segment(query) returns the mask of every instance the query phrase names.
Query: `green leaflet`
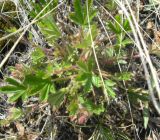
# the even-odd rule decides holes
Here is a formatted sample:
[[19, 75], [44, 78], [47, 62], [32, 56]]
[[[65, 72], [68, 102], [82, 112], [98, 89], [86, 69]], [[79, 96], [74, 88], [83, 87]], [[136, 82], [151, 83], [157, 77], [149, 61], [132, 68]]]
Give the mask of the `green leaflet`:
[[10, 94], [20, 92], [18, 91], [23, 91], [25, 89], [21, 88], [18, 88], [20, 87], [9, 85], [4, 86], [0, 87], [0, 91], [4, 93]]
[[66, 94], [61, 91], [56, 92], [58, 93], [50, 94], [48, 100], [48, 101], [51, 105], [56, 107], [57, 108], [60, 106], [64, 99], [64, 95]]
[[78, 112], [77, 111], [79, 108], [77, 100], [73, 99], [72, 102], [71, 100], [67, 108], [67, 110], [68, 110], [70, 115], [74, 115]]
[[18, 92], [11, 96], [9, 99], [10, 102], [13, 102], [19, 99], [25, 92], [26, 91], [21, 91], [19, 92]]
[[138, 100], [141, 100], [143, 102], [148, 102], [149, 100], [149, 96], [147, 91], [140, 89], [136, 89], [132, 88], [134, 89], [129, 89], [128, 92], [129, 100], [133, 103], [137, 103]]
[[72, 5], [74, 5], [75, 13], [70, 15], [72, 16], [71, 17], [81, 24], [83, 24], [84, 20], [83, 22], [84, 19], [83, 14], [81, 1], [79, 0], [74, 0], [74, 4]]
[[111, 80], [105, 80], [104, 82], [106, 90], [107, 90], [107, 92], [109, 95], [110, 96], [113, 98], [115, 98], [116, 94], [113, 89], [113, 87], [117, 84]]
[[48, 99], [48, 95], [50, 90], [50, 85], [49, 84], [45, 84], [43, 88], [39, 91], [40, 95], [40, 100], [42, 101], [46, 101]]
[[43, 51], [40, 47], [37, 47], [34, 51], [34, 53], [33, 51], [31, 55], [32, 61], [32, 62], [36, 64], [41, 62], [45, 57], [45, 55]]
[[109, 79], [105, 80], [105, 85], [111, 87], [115, 86], [116, 84], [116, 83]]
[[7, 77], [9, 78], [6, 78], [6, 82], [11, 85], [18, 87], [23, 89], [24, 87], [20, 82], [15, 79], [11, 78]]
[[91, 113], [98, 115], [99, 115], [103, 112], [105, 111], [103, 104], [104, 103], [100, 104], [97, 105], [92, 102], [94, 101], [92, 101], [88, 99], [84, 99], [83, 97], [79, 97], [78, 99], [79, 101], [83, 106], [84, 107]]
[[116, 73], [115, 76], [117, 79], [121, 81], [122, 80], [131, 80], [132, 76], [132, 73], [130, 72], [125, 72], [121, 73]]
[[101, 87], [102, 83], [101, 85], [101, 78], [98, 76], [93, 75], [92, 78], [92, 83], [94, 86], [98, 88]]
[[74, 12], [70, 14], [70, 19], [79, 25], [85, 26], [88, 22], [87, 19], [87, 7], [88, 5], [89, 17], [90, 21], [95, 17], [97, 13], [95, 9], [94, 11], [92, 8], [93, 0], [87, 0], [85, 4], [83, 5], [85, 6], [82, 5], [81, 0], [74, 0], [74, 5], [73, 3], [74, 7]]

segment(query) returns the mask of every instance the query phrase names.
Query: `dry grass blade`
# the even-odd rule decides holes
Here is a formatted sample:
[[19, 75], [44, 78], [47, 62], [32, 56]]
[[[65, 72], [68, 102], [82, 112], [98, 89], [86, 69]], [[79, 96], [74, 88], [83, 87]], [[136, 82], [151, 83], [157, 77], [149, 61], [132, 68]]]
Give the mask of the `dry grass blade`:
[[88, 0], [87, 0], [86, 4], [87, 8], [87, 18], [88, 22], [89, 30], [91, 41], [92, 42], [91, 45], [93, 52], [96, 63], [99, 73], [102, 83], [104, 92], [107, 102], [109, 102], [109, 99], [106, 87], [105, 86], [105, 85], [101, 71], [98, 60], [96, 53], [96, 52], [93, 39], [91, 31], [91, 27], [89, 17], [88, 2]]

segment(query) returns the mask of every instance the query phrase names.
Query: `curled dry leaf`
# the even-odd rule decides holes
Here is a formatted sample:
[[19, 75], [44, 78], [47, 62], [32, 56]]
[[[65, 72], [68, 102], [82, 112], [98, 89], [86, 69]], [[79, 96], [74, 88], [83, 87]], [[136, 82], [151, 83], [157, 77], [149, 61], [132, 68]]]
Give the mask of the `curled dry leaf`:
[[73, 122], [74, 122], [81, 125], [85, 124], [88, 120], [91, 114], [88, 112], [89, 111], [84, 108], [80, 108], [82, 109], [79, 109], [78, 113], [76, 115], [72, 116], [70, 116], [70, 121]]
[[15, 67], [15, 71], [14, 69], [11, 73], [11, 77], [12, 76], [17, 79], [23, 79], [23, 76], [24, 68], [22, 64], [16, 64]]
[[150, 21], [147, 23], [146, 29], [147, 27], [148, 30], [153, 29], [154, 25], [154, 23]]
[[24, 136], [25, 132], [25, 129], [22, 124], [17, 122], [16, 125], [16, 127], [18, 131], [18, 135], [20, 136]]
[[156, 31], [155, 34], [155, 42], [152, 44], [150, 52], [152, 54], [158, 55], [156, 56], [160, 57], [160, 31]]

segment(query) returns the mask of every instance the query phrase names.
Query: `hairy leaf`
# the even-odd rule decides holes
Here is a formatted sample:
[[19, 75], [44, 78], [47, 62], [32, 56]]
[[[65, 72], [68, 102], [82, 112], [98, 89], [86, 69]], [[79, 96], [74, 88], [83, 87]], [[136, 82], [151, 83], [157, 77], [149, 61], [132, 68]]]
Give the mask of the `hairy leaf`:
[[101, 80], [99, 76], [97, 76], [93, 75], [92, 77], [92, 81], [93, 85], [97, 87], [97, 88], [101, 87], [102, 83], [101, 85]]
[[50, 94], [48, 100], [48, 101], [52, 106], [59, 107], [63, 101], [64, 99], [64, 95], [66, 95], [62, 92], [58, 92], [54, 94]]

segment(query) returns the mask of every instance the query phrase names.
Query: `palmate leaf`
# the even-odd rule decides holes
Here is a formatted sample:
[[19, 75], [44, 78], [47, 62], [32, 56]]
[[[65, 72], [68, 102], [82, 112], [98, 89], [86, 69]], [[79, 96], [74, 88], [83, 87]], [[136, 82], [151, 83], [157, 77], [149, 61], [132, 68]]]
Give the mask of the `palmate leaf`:
[[92, 70], [95, 66], [95, 62], [93, 57], [90, 57], [88, 60], [87, 65], [88, 65], [88, 69], [91, 73]]
[[[107, 91], [107, 92], [109, 95], [110, 96], [113, 98], [115, 98], [116, 94], [113, 89], [114, 86], [116, 86], [116, 83], [109, 79], [104, 81], [105, 87]], [[100, 88], [98, 87], [102, 87], [102, 82], [100, 77], [95, 75], [92, 75], [92, 83], [95, 87]]]
[[0, 87], [0, 91], [2, 91], [2, 92], [7, 94], [11, 94], [13, 95], [9, 97], [9, 101], [12, 102], [16, 101], [18, 99], [22, 96], [23, 98], [21, 99], [25, 100], [27, 98], [25, 94], [26, 93], [26, 89], [28, 89], [24, 86], [26, 85], [24, 85], [16, 80], [17, 79], [9, 78], [10, 77], [6, 78], [6, 83], [7, 81], [8, 85]]
[[46, 66], [45, 71], [45, 76], [44, 74], [43, 78], [46, 79], [50, 78], [53, 74], [54, 68], [55, 68], [53, 64], [51, 63], [50, 63]]
[[116, 30], [116, 32], [114, 33], [119, 34], [123, 32], [122, 26], [123, 28], [122, 23], [122, 19], [121, 15], [116, 15], [115, 18], [116, 21], [113, 23], [113, 25]]
[[55, 92], [55, 88], [53, 83], [52, 83], [50, 78], [46, 79], [42, 79], [44, 78], [38, 75], [32, 74], [26, 74], [24, 80], [25, 81], [19, 82], [16, 80], [11, 78], [7, 78], [6, 80], [8, 83], [8, 85], [0, 87], [0, 90], [2, 93], [13, 94], [9, 99], [11, 102], [15, 101], [19, 98], [20, 98], [21, 96], [22, 100], [26, 100], [29, 97], [36, 94], [39, 94], [41, 102], [42, 101], [46, 101], [50, 92], [54, 93]]
[[90, 0], [86, 1], [86, 3], [82, 6], [81, 0], [75, 0], [74, 3], [74, 12], [70, 14], [70, 19], [79, 25], [83, 25], [81, 26], [87, 25], [88, 22], [87, 17], [87, 6], [88, 4], [89, 17], [90, 21], [96, 16], [97, 12], [96, 10], [92, 10], [92, 8], [93, 0]]
[[30, 89], [29, 94], [31, 96], [35, 95], [39, 93], [39, 89], [40, 90], [43, 88], [44, 84], [38, 84], [35, 86], [29, 86]]
[[89, 16], [89, 20], [92, 21], [93, 19], [97, 14], [97, 10], [92, 10], [91, 12], [90, 10]]
[[31, 56], [32, 60], [32, 62], [36, 64], [40, 62], [45, 58], [45, 54], [43, 50], [39, 47], [38, 47], [32, 52]]
[[22, 101], [26, 101], [27, 100], [29, 96], [32, 96], [29, 94], [31, 93], [26, 90], [21, 97]]
[[[93, 10], [92, 8], [92, 11], [90, 7], [89, 14], [89, 21], [91, 22], [93, 19], [97, 14], [97, 10]], [[84, 10], [84, 25], [88, 25], [88, 21], [87, 13], [86, 9], [87, 11], [86, 7]], [[85, 13], [85, 11], [86, 11], [86, 12]]]
[[[45, 16], [45, 18], [43, 18], [37, 22], [37, 24], [40, 30], [47, 42], [53, 44], [56, 39], [60, 37], [61, 33], [58, 27], [55, 22], [53, 16], [54, 18], [54, 13], [52, 13], [50, 14]], [[30, 0], [30, 2], [32, 9], [33, 10], [29, 11], [29, 15], [30, 15], [32, 19], [36, 17], [47, 4], [48, 6], [47, 7], [42, 13], [40, 16], [44, 15], [48, 12], [49, 12], [58, 4], [58, 0], [55, 0], [52, 2], [51, 3], [50, 2], [50, 0], [41, 0], [37, 2], [36, 3]], [[48, 5], [48, 2], [49, 3], [51, 4]]]
[[[92, 87], [92, 73], [90, 72], [88, 72], [88, 68], [87, 67], [87, 71], [84, 71], [86, 70], [81, 68], [78, 76], [77, 76], [76, 80], [79, 81], [83, 82], [84, 92], [86, 92], [86, 93], [91, 91]], [[84, 65], [80, 66], [82, 67]]]
[[124, 32], [123, 30], [127, 31], [131, 31], [131, 29], [128, 19], [125, 19], [123, 22], [122, 19], [121, 15], [116, 15], [115, 18], [116, 21], [114, 22], [109, 21], [108, 24], [108, 26], [110, 29], [111, 30], [115, 33], [118, 34], [120, 34]]
[[29, 89], [29, 94], [30, 96], [35, 94], [39, 94], [41, 102], [42, 101], [46, 101], [48, 98], [50, 92], [52, 92], [50, 91], [55, 92], [55, 88], [53, 83], [52, 83], [50, 78], [46, 79], [42, 79], [44, 78], [38, 75], [29, 74], [28, 76], [27, 74], [23, 83], [28, 86], [29, 86], [30, 90]]
[[79, 81], [81, 81], [83, 84], [83, 89], [85, 93], [90, 92], [92, 89], [92, 74], [90, 73], [80, 73], [76, 80]]
[[61, 33], [59, 29], [54, 20], [52, 15], [49, 15], [44, 18], [46, 19], [43, 19], [38, 22], [38, 26], [39, 26], [42, 33], [47, 40], [48, 41], [51, 43], [53, 43], [55, 39], [59, 38], [61, 35]]
[[85, 36], [84, 40], [83, 40], [79, 43], [75, 45], [76, 48], [85, 49], [91, 46], [91, 41], [90, 36]]
[[71, 13], [70, 15], [70, 19], [76, 23], [82, 25], [83, 25], [83, 21], [80, 20], [75, 14], [76, 13]]
[[84, 73], [91, 74], [92, 76], [92, 71], [91, 73], [93, 66], [94, 68], [94, 63], [93, 58], [90, 57], [90, 59], [89, 57], [87, 63], [86, 61], [82, 61], [82, 60], [77, 61], [77, 65], [80, 69], [81, 74], [82, 72]]

